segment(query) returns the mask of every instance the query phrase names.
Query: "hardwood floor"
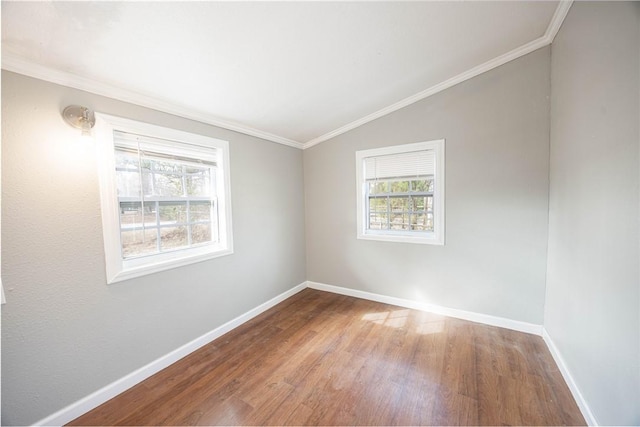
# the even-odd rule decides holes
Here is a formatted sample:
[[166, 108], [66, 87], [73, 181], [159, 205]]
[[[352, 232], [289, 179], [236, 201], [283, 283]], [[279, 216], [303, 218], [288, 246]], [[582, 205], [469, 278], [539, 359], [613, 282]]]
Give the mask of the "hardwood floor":
[[564, 425], [585, 425], [584, 420], [541, 337], [442, 316], [314, 290], [306, 289], [74, 421], [69, 425]]

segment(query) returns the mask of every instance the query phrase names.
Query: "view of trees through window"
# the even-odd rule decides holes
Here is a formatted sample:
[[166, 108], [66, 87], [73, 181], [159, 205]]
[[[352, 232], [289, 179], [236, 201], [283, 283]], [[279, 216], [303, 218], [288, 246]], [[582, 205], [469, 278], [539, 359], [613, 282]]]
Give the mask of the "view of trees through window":
[[119, 206], [122, 249], [123, 258], [147, 255], [214, 242], [217, 238], [217, 207], [215, 201], [215, 166], [180, 160], [157, 158], [130, 150], [116, 150], [116, 175]]
[[380, 180], [371, 180], [367, 182], [368, 228], [374, 230], [434, 231], [433, 200], [434, 181], [432, 176], [415, 179], [397, 180], [392, 179]]

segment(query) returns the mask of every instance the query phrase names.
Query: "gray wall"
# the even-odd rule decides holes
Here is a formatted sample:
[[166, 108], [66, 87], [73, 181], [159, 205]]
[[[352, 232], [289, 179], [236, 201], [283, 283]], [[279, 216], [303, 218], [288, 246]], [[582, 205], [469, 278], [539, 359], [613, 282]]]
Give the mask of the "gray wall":
[[639, 95], [640, 3], [603, 3], [575, 2], [552, 46], [552, 72], [549, 250], [545, 318], [545, 327], [564, 358], [570, 371], [599, 423], [609, 425], [640, 424], [640, 358], [639, 231]]
[[[440, 93], [304, 151], [307, 249], [308, 280], [539, 324], [542, 324], [545, 287], [548, 210], [550, 51], [548, 46]], [[446, 138], [446, 246], [439, 246], [356, 240], [355, 150], [431, 140]]]
[[[600, 424], [640, 424], [640, 237], [638, 221], [640, 206], [640, 3], [575, 3], [553, 44], [447, 90], [303, 152], [211, 126], [3, 71], [2, 77], [2, 273], [8, 302], [2, 309], [2, 424], [28, 424], [52, 413], [300, 283], [309, 280], [539, 324], [543, 322]], [[82, 104], [106, 113], [230, 140], [235, 255], [106, 286], [96, 164], [92, 147], [79, 145], [77, 132], [64, 125], [58, 112], [67, 104]], [[446, 138], [446, 246], [435, 246], [356, 240], [355, 150]]]
[[[2, 78], [2, 268], [7, 303], [2, 309], [2, 424], [16, 425], [33, 423], [209, 331], [305, 280], [305, 253], [302, 151], [125, 103], [3, 71]], [[68, 104], [81, 104], [102, 112], [228, 140], [230, 144], [234, 254], [112, 285], [106, 286], [97, 173], [93, 148], [79, 144], [78, 132], [65, 125], [59, 113]]]

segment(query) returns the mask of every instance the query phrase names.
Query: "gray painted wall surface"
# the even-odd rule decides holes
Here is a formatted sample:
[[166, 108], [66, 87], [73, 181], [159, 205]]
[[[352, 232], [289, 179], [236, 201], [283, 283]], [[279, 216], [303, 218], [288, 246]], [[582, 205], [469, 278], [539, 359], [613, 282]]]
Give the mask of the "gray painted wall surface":
[[[540, 324], [542, 319], [600, 424], [640, 424], [640, 277], [639, 266], [640, 146], [640, 4], [574, 3], [554, 44], [303, 152], [230, 131], [7, 72], [2, 71], [2, 272], [8, 303], [2, 307], [2, 424], [28, 424], [52, 413], [300, 283], [309, 280]], [[77, 132], [64, 125], [58, 112], [67, 104], [82, 104], [106, 113], [230, 140], [235, 255], [106, 286], [96, 165], [92, 148], [79, 144]], [[356, 240], [355, 220], [355, 150], [446, 138], [446, 246], [434, 246]]]
[[[33, 423], [255, 307], [305, 280], [305, 253], [302, 151], [125, 103], [14, 74], [2, 72], [2, 273], [8, 303], [2, 308], [2, 424], [17, 425]], [[234, 254], [112, 285], [106, 286], [97, 172], [93, 149], [78, 143], [78, 133], [63, 122], [59, 112], [68, 104], [81, 104], [102, 112], [228, 140], [230, 144]]]
[[[307, 251], [307, 272], [309, 280], [538, 324], [542, 324], [545, 283], [548, 211], [549, 91], [550, 48], [546, 47], [319, 145], [304, 151]], [[446, 246], [439, 246], [356, 240], [355, 151], [363, 149], [431, 140], [446, 138]]]
[[552, 46], [552, 72], [549, 250], [545, 318], [545, 327], [564, 358], [568, 367], [599, 423], [609, 425], [640, 424], [640, 342], [639, 226], [639, 95], [640, 3], [592, 3], [575, 2]]

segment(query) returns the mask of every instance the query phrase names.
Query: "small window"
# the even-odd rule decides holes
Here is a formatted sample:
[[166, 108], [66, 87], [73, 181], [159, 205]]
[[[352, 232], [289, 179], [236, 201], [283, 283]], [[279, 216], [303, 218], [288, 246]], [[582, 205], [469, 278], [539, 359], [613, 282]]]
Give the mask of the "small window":
[[387, 147], [356, 152], [357, 190], [357, 238], [362, 239], [433, 244], [444, 244], [444, 140], [433, 141]]
[[101, 170], [100, 176], [103, 229], [108, 283], [111, 283], [232, 253], [228, 142], [202, 136], [96, 113], [96, 129]]

